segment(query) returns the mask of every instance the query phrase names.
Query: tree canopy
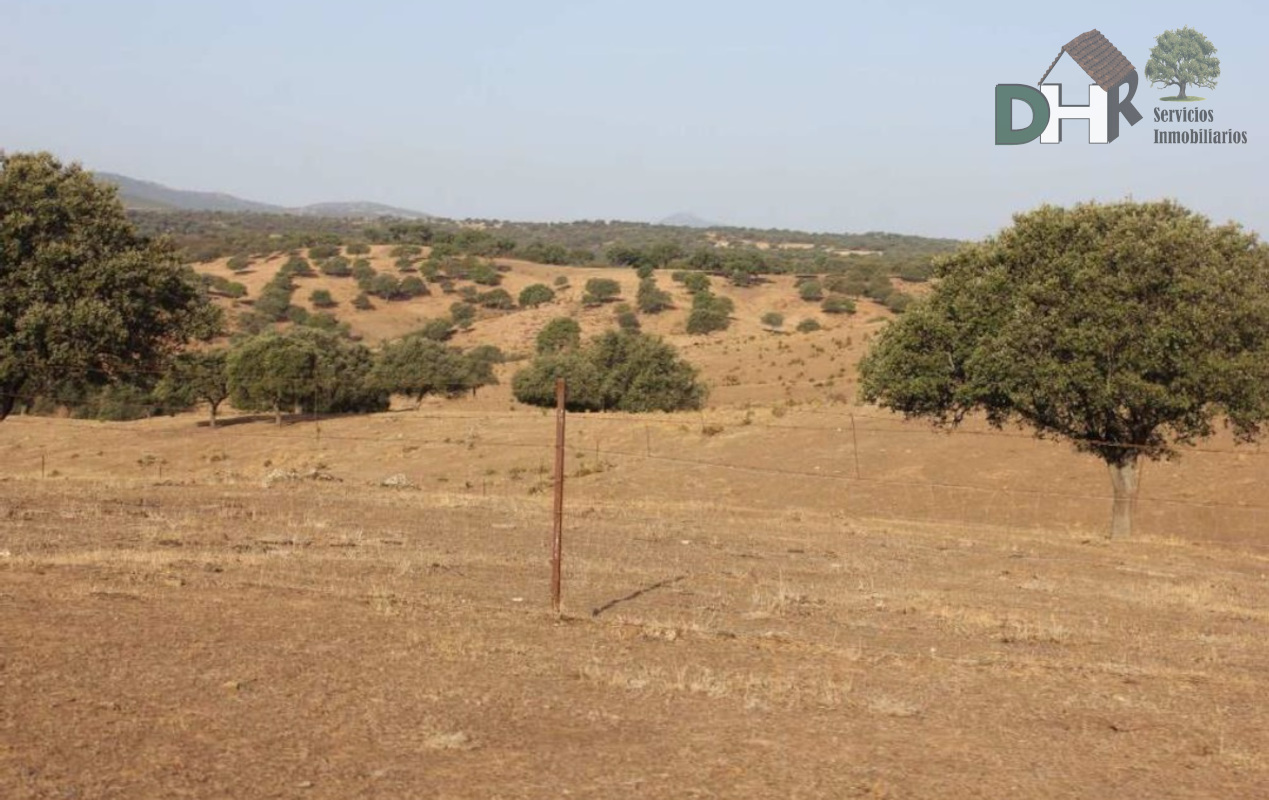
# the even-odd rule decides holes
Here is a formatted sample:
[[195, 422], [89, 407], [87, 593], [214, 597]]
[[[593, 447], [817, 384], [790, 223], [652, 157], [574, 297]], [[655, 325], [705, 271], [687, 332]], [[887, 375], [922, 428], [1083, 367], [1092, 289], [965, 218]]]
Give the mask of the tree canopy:
[[19, 398], [42, 392], [70, 378], [100, 385], [160, 371], [167, 359], [191, 339], [208, 339], [220, 330], [221, 315], [207, 300], [200, 280], [180, 263], [170, 245], [137, 235], [112, 187], [100, 184], [77, 164], [65, 166], [49, 153], [0, 155], [0, 420], [5, 419]]
[[367, 380], [375, 361], [371, 351], [363, 345], [349, 341], [333, 333], [304, 327], [296, 327], [283, 333], [267, 332], [236, 344], [227, 357], [227, 369], [231, 401], [235, 407], [244, 410], [272, 410], [279, 425], [285, 410], [299, 408], [317, 413], [379, 411], [388, 408], [388, 393]]
[[549, 407], [555, 404], [555, 379], [564, 376], [568, 387], [567, 408], [576, 411], [616, 410], [630, 412], [669, 411], [701, 408], [707, 394], [706, 387], [699, 382], [696, 368], [679, 357], [675, 349], [656, 336], [626, 331], [608, 331], [577, 349], [541, 351], [531, 364], [514, 375], [512, 383], [513, 394], [520, 403]]
[[888, 408], [941, 425], [956, 425], [970, 413], [981, 412], [994, 427], [1017, 422], [1041, 436], [1071, 441], [1078, 450], [1095, 454], [1110, 466], [1116, 498], [1111, 535], [1128, 534], [1138, 458], [1172, 458], [1180, 446], [1213, 434], [1215, 419], [1224, 418], [1240, 441], [1254, 438], [1269, 415], [1269, 257], [1255, 235], [1232, 223], [1219, 226], [1173, 202], [1082, 204], [1069, 209], [1049, 206], [1015, 217], [1012, 228], [937, 263], [935, 289], [884, 330], [860, 365], [862, 397]]
[[1214, 55], [1216, 48], [1203, 34], [1188, 26], [1179, 29], [1166, 31], [1158, 36], [1145, 67], [1145, 76], [1152, 84], [1163, 87], [1174, 85], [1178, 87], [1177, 99], [1186, 100], [1186, 86], [1199, 86], [1213, 89], [1220, 74], [1220, 60]]

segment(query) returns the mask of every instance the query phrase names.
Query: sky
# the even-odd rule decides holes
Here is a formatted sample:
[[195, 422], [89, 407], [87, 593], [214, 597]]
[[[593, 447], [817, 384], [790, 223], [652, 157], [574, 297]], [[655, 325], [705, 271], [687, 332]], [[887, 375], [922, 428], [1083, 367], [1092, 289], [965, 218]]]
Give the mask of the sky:
[[[165, 0], [5, 0], [0, 7], [0, 150], [50, 150], [65, 160], [182, 189], [217, 191], [284, 205], [369, 199], [448, 217], [554, 221], [582, 219], [656, 220], [681, 211], [726, 224], [836, 232], [884, 231], [975, 239], [1005, 228], [1013, 215], [1043, 203], [1172, 198], [1216, 220], [1269, 232], [1269, 208], [1264, 200], [1269, 119], [1262, 80], [1269, 71], [1269, 51], [1263, 40], [1269, 9], [1251, 2], [879, 3], [725, 0], [466, 0], [462, 2], [271, 0], [172, 3]], [[1146, 118], [1109, 145], [1089, 145], [1086, 122], [1066, 122], [1062, 144], [994, 145], [994, 91], [997, 83], [1036, 84], [1065, 42], [1095, 27], [1143, 74], [1134, 103]], [[1152, 129], [1188, 127], [1154, 123], [1154, 107], [1175, 108], [1143, 76], [1156, 35], [1188, 24], [1216, 45], [1222, 73], [1215, 89], [1189, 89], [1216, 118], [1210, 127], [1248, 132], [1246, 145], [1155, 145]], [[1064, 102], [1086, 103], [1089, 78], [1066, 56], [1048, 80], [1064, 84]]]

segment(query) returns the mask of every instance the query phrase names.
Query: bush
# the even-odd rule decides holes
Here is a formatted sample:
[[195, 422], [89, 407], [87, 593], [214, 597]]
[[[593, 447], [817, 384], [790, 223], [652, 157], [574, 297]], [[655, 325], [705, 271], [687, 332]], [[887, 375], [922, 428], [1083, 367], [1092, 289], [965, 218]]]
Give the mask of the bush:
[[636, 275], [641, 281], [653, 278], [655, 273], [655, 267], [651, 264], [642, 264], [636, 268]]
[[635, 311], [627, 306], [623, 309], [618, 310], [615, 318], [619, 328], [623, 331], [630, 332], [637, 332], [641, 330], [641, 324]]
[[820, 302], [824, 297], [823, 285], [817, 280], [808, 280], [800, 285], [798, 289], [799, 295], [802, 300], [809, 302]]
[[306, 259], [297, 255], [291, 255], [283, 265], [281, 269], [291, 275], [299, 277], [309, 277], [315, 274], [310, 262]]
[[385, 274], [377, 274], [372, 278], [364, 282], [359, 279], [359, 284], [370, 294], [386, 301], [406, 299], [401, 290], [401, 281], [394, 276]]
[[310, 303], [317, 308], [330, 308], [337, 305], [328, 289], [314, 289], [310, 295]]
[[556, 353], [564, 351], [577, 349], [580, 345], [581, 328], [577, 321], [569, 317], [559, 317], [548, 322], [536, 336], [536, 353], [541, 354]]
[[446, 318], [440, 318], [427, 321], [417, 333], [420, 336], [435, 341], [446, 341], [452, 337], [455, 331], [455, 326], [454, 322]]
[[349, 255], [363, 255], [371, 253], [371, 248], [369, 244], [362, 242], [355, 242], [347, 245], [344, 251]]
[[830, 314], [852, 314], [856, 313], [856, 305], [854, 301], [849, 298], [840, 296], [830, 296], [823, 301], [821, 307], [824, 312]]
[[245, 256], [238, 255], [231, 258], [227, 261], [226, 266], [235, 273], [244, 271], [250, 268], [253, 262]]
[[621, 293], [621, 286], [616, 280], [604, 278], [592, 278], [585, 284], [585, 292], [582, 299], [585, 305], [599, 305], [616, 299]]
[[694, 295], [692, 309], [688, 317], [686, 329], [687, 333], [694, 335], [702, 335], [717, 331], [726, 330], [730, 325], [730, 315], [735, 307], [730, 299], [716, 296], [706, 290]]
[[520, 292], [518, 300], [520, 306], [526, 308], [539, 306], [551, 302], [555, 299], [555, 292], [549, 287], [544, 284], [539, 283], [528, 286]]
[[512, 297], [505, 289], [498, 288], [479, 294], [476, 299], [477, 304], [483, 307], [500, 310], [513, 310], [516, 306], [515, 301]]
[[424, 296], [429, 296], [431, 293], [426, 284], [418, 275], [409, 275], [400, 281], [400, 289], [401, 293], [410, 298]]
[[341, 330], [341, 325], [336, 317], [333, 313], [326, 311], [320, 311], [309, 315], [303, 324], [308, 327], [320, 330], [335, 332]]
[[821, 330], [822, 327], [818, 321], [814, 319], [808, 318], [799, 322], [796, 329], [799, 333], [807, 333]]
[[360, 259], [351, 268], [350, 273], [362, 290], [369, 291], [369, 287], [371, 283], [379, 274], [371, 265], [368, 260]]
[[685, 275], [682, 282], [685, 287], [690, 293], [695, 294], [710, 291], [711, 282], [708, 276], [701, 272], [692, 272]]
[[569, 285], [569, 281], [568, 277], [563, 275], [558, 275], [554, 280], [554, 285], [559, 288], [564, 288]]
[[349, 261], [341, 256], [336, 256], [318, 261], [318, 268], [322, 274], [333, 277], [346, 277], [352, 274]]
[[646, 278], [641, 281], [636, 296], [636, 303], [639, 311], [649, 314], [659, 313], [672, 307], [672, 299], [669, 293], [663, 290], [659, 289], [654, 278]]
[[367, 293], [361, 292], [356, 296], [352, 302], [352, 305], [355, 309], [364, 311], [374, 309], [374, 306]]
[[395, 261], [395, 266], [398, 271], [405, 273], [413, 273], [419, 271], [413, 260], [408, 258], [400, 258]]
[[309, 248], [309, 258], [315, 260], [329, 259], [340, 256], [340, 247], [337, 245], [316, 245]]
[[888, 309], [897, 314], [901, 314], [905, 312], [909, 306], [912, 299], [910, 295], [899, 291], [893, 291], [884, 303]]
[[466, 302], [457, 302], [450, 305], [450, 315], [455, 325], [463, 329], [470, 328], [476, 317], [476, 310], [474, 306]]
[[596, 338], [580, 349], [540, 353], [527, 367], [516, 373], [512, 383], [513, 394], [518, 401], [526, 404], [549, 407], [555, 405], [555, 379], [563, 376], [568, 386], [566, 406], [573, 411], [610, 410], [629, 412], [669, 411], [700, 409], [707, 394], [705, 387], [698, 381], [696, 369], [680, 358], [674, 348], [657, 337], [639, 333], [610, 331]]
[[502, 276], [495, 267], [486, 262], [477, 262], [467, 270], [468, 278], [477, 284], [487, 286], [499, 286], [502, 280]]
[[762, 324], [773, 329], [778, 329], [782, 327], [784, 323], [784, 315], [778, 312], [771, 311], [764, 314], [761, 318]]

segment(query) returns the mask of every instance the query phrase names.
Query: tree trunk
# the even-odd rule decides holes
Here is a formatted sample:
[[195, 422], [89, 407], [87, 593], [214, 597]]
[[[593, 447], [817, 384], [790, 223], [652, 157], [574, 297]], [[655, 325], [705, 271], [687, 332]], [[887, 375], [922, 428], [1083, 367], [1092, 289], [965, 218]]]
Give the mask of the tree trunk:
[[212, 402], [210, 405], [210, 418], [209, 427], [215, 430], [217, 423], [217, 414], [218, 402]]
[[1179, 86], [1178, 99], [1182, 100], [1186, 99], [1186, 95], [1185, 90], [1186, 85], [1183, 81], [1177, 85]]
[[1137, 456], [1133, 455], [1122, 464], [1109, 464], [1111, 479], [1114, 493], [1110, 536], [1111, 540], [1126, 538], [1132, 534], [1132, 517], [1138, 483], [1138, 471]]
[[0, 392], [4, 392], [0, 396], [0, 421], [3, 421], [12, 411], [17, 401], [16, 394], [11, 392], [5, 387], [0, 387]]
[[280, 403], [275, 403], [274, 407], [275, 417], [275, 424], [280, 427], [282, 423], [282, 413]]

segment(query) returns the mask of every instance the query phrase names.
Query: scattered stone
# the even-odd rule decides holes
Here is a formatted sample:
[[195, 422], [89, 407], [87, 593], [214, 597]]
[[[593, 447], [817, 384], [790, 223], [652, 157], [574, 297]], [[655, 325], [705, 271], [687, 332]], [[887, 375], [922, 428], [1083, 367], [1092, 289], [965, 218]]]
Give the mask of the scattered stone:
[[343, 482], [323, 468], [314, 468], [302, 472], [294, 469], [272, 469], [264, 478], [263, 483], [264, 487], [271, 487], [280, 483], [289, 483], [307, 481]]
[[413, 482], [403, 473], [398, 473], [382, 479], [379, 483], [380, 487], [399, 489], [416, 489], [419, 487]]

